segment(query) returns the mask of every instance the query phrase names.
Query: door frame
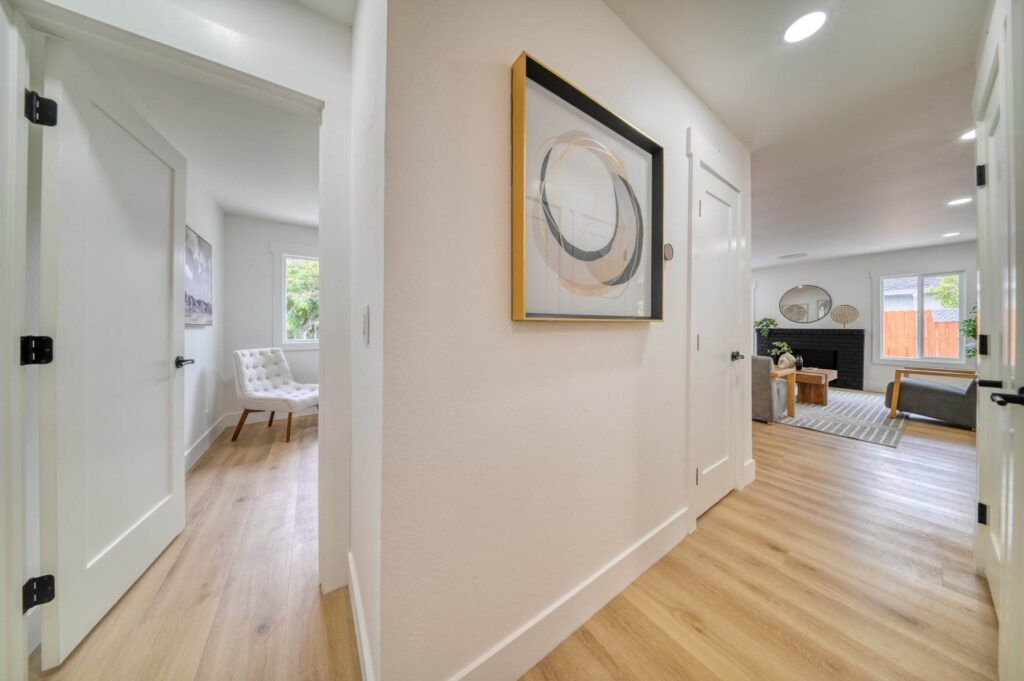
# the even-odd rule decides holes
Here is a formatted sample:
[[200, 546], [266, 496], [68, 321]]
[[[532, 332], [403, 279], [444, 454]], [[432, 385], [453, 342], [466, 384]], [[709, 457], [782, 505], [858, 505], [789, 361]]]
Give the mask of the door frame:
[[[713, 145], [691, 125], [687, 130], [687, 156], [689, 160], [686, 301], [687, 308], [686, 363], [686, 406], [685, 421], [687, 425], [686, 445], [687, 453], [694, 452], [692, 410], [690, 406], [693, 386], [692, 379], [696, 347], [694, 328], [693, 236], [698, 207], [695, 197], [697, 173], [703, 168], [712, 173], [737, 191], [740, 219], [740, 228], [730, 249], [736, 258], [738, 278], [740, 312], [734, 329], [735, 347], [742, 352], [749, 348], [746, 320], [752, 316], [752, 299], [750, 258], [749, 181], [748, 168]], [[734, 364], [740, 372], [739, 391], [733, 398], [732, 410], [739, 421], [734, 429], [733, 449], [729, 455], [733, 476], [733, 489], [739, 490], [754, 480], [756, 471], [752, 455], [752, 429], [744, 426], [744, 414], [750, 414], [750, 356]], [[686, 500], [695, 500], [697, 491], [696, 479], [688, 472], [696, 467], [688, 457], [685, 485]], [[689, 533], [697, 529], [697, 516], [691, 513]]]
[[[252, 50], [236, 52], [218, 36], [198, 36], [188, 45], [175, 30], [186, 17], [175, 15], [155, 27], [113, 3], [83, 3], [83, 14], [40, 0], [0, 0], [0, 9], [13, 18], [22, 42], [18, 65], [26, 74], [23, 80], [14, 73], [1, 74], [2, 87], [17, 94], [28, 80], [27, 36], [30, 29], [121, 56], [299, 113], [319, 122], [319, 195], [321, 259], [330, 261], [334, 273], [322, 279], [324, 317], [321, 329], [335, 340], [323, 346], [320, 358], [321, 416], [318, 462], [318, 517], [319, 575], [323, 593], [347, 586], [350, 529], [351, 383], [351, 218], [350, 213], [351, 77], [341, 75], [335, 80], [309, 75], [311, 60], [279, 50], [267, 58]], [[0, 647], [0, 670], [12, 681], [27, 679], [26, 632], [19, 605], [24, 579], [24, 484], [20, 433], [7, 427], [0, 443], [5, 502], [0, 504], [0, 529], [8, 557], [0, 572], [4, 598], [0, 598], [0, 621], [4, 626], [4, 645]], [[27, 121], [15, 130], [0, 131], [18, 143], [6, 159], [13, 181], [0, 189], [9, 209], [0, 232], [0, 254], [24, 246], [27, 197]], [[7, 390], [0, 393], [3, 423], [20, 422], [21, 384], [15, 336], [9, 334], [0, 339], [4, 360], [0, 372]], [[0, 309], [16, 330], [24, 328], [24, 265], [19, 261], [10, 275], [17, 280], [0, 295]], [[182, 11], [170, 5], [158, 10], [170, 13]]]
[[[11, 681], [23, 681], [27, 676], [27, 628], [21, 610], [21, 585], [26, 581], [25, 504], [24, 463], [21, 432], [23, 390], [22, 369], [18, 360], [20, 351], [18, 338], [31, 332], [26, 327], [25, 304], [26, 267], [23, 255], [26, 249], [27, 219], [27, 175], [24, 164], [28, 157], [28, 125], [17, 106], [9, 106], [0, 118], [7, 125], [0, 132], [0, 148], [4, 153], [3, 164], [12, 170], [0, 187], [0, 205], [7, 207], [0, 218], [0, 261], [6, 263], [0, 296], [0, 319], [7, 320], [4, 334], [0, 335], [0, 400], [0, 428], [5, 435], [0, 441], [0, 490], [4, 497], [0, 502], [0, 546], [4, 547], [5, 558], [0, 561], [0, 625], [0, 676]], [[10, 49], [5, 58], [10, 60], [10, 70], [2, 75], [4, 92], [0, 100], [8, 104], [16, 105], [28, 80], [28, 25], [5, 0], [0, 0], [0, 10], [4, 15], [2, 30], [9, 32]]]

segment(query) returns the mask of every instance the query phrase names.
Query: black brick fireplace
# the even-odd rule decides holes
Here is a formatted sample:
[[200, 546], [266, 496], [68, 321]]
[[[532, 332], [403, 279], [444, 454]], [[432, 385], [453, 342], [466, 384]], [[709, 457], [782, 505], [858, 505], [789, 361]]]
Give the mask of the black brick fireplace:
[[789, 328], [771, 329], [767, 338], [756, 332], [758, 354], [767, 356], [773, 342], [784, 341], [788, 343], [796, 355], [802, 355], [806, 366], [820, 368], [833, 368], [837, 370], [838, 378], [831, 386], [863, 390], [864, 368], [864, 349], [865, 337], [863, 329]]

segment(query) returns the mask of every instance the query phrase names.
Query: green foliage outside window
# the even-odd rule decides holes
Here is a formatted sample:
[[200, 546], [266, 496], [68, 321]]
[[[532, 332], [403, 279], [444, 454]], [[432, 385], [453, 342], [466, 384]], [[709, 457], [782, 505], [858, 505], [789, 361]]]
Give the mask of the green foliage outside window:
[[928, 289], [926, 293], [939, 301], [943, 308], [956, 308], [960, 307], [960, 277], [956, 274], [945, 275], [935, 286]]
[[297, 258], [285, 258], [286, 335], [287, 340], [319, 340], [319, 263], [317, 259]]

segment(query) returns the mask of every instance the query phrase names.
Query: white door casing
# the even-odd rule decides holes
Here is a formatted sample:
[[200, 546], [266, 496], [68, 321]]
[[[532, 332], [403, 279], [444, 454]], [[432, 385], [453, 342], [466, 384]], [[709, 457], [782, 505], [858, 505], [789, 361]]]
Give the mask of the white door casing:
[[742, 194], [734, 170], [722, 155], [690, 128], [688, 138], [688, 154], [690, 158], [690, 200], [691, 204], [689, 302], [690, 316], [688, 366], [688, 437], [692, 463], [689, 484], [693, 492], [693, 517], [699, 516], [733, 489], [746, 485], [749, 438], [744, 437], [743, 428], [749, 428], [749, 414], [743, 414], [745, 382], [744, 376], [749, 375], [749, 358], [735, 361], [730, 357], [734, 351], [748, 355], [749, 342], [746, 327], [747, 310], [743, 302], [749, 294], [749, 278], [744, 271], [747, 261], [741, 252], [744, 247]]
[[74, 47], [54, 38], [46, 38], [44, 95], [59, 102], [59, 123], [43, 132], [41, 204], [41, 322], [44, 334], [54, 337], [55, 360], [41, 372], [40, 463], [41, 558], [44, 571], [56, 575], [57, 600], [43, 607], [42, 658], [44, 669], [59, 665], [184, 527], [184, 471], [183, 378], [172, 362], [184, 351], [183, 274], [185, 199], [185, 159], [89, 67]]

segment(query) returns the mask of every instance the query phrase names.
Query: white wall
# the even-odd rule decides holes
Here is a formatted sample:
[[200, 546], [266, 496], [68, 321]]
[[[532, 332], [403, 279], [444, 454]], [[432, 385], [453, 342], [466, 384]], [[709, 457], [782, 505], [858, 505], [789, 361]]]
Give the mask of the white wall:
[[[225, 355], [228, 369], [231, 373], [230, 390], [225, 392], [229, 412], [240, 411], [234, 389], [231, 352], [240, 349], [268, 347], [281, 347], [282, 343], [273, 333], [274, 289], [273, 284], [280, 271], [277, 259], [272, 251], [275, 244], [300, 247], [311, 255], [318, 254], [318, 229], [306, 226], [295, 225], [227, 213], [225, 234], [226, 272]], [[286, 349], [285, 354], [293, 374], [299, 382], [317, 383], [319, 379], [319, 351], [315, 349]]]
[[[832, 296], [833, 305], [850, 304], [859, 310], [859, 319], [847, 327], [865, 329], [865, 390], [883, 391], [893, 376], [894, 365], [905, 366], [907, 361], [889, 362], [876, 360], [875, 346], [879, 341], [875, 326], [877, 278], [885, 275], [916, 274], [963, 271], [966, 301], [965, 310], [969, 310], [976, 302], [977, 264], [977, 242], [968, 242], [948, 245], [911, 249], [817, 261], [754, 270], [754, 319], [773, 316], [782, 327], [807, 328], [842, 328], [829, 317], [812, 323], [799, 325], [788, 321], [779, 312], [778, 301], [789, 288], [804, 284], [820, 285]], [[974, 363], [971, 359], [965, 366], [973, 369]], [[912, 362], [924, 366], [926, 362]]]
[[[673, 520], [687, 507], [685, 430], [686, 257], [665, 264], [665, 322], [648, 324], [510, 322], [511, 267], [511, 64], [525, 49], [665, 146], [665, 237], [683, 253], [687, 242], [688, 176], [685, 139], [688, 125], [738, 160], [749, 192], [749, 154], [719, 120], [600, 0], [477, 0], [391, 0], [388, 10], [384, 294], [382, 605], [382, 679], [430, 681], [464, 673], [479, 679], [515, 679], [687, 531]], [[651, 555], [632, 549], [668, 524], [668, 542]], [[563, 609], [557, 603], [606, 567], [598, 580]]]
[[227, 302], [225, 284], [226, 258], [225, 223], [224, 214], [204, 187], [202, 180], [193, 172], [189, 172], [186, 202], [186, 224], [211, 245], [213, 254], [213, 326], [186, 326], [184, 337], [185, 357], [195, 359], [195, 364], [184, 368], [185, 376], [185, 443], [188, 466], [194, 464], [218, 434], [216, 426], [225, 414], [226, 397], [233, 388], [231, 371], [225, 357], [225, 334]]
[[369, 338], [354, 333], [352, 340], [352, 424], [350, 592], [365, 678], [375, 678], [381, 662], [380, 570], [381, 566], [381, 485], [383, 344], [382, 340], [383, 294], [384, 157], [387, 9], [387, 0], [361, 0], [358, 5], [353, 33], [353, 72], [352, 223], [359, 226], [352, 233], [352, 329], [362, 329], [364, 311], [369, 307]]

